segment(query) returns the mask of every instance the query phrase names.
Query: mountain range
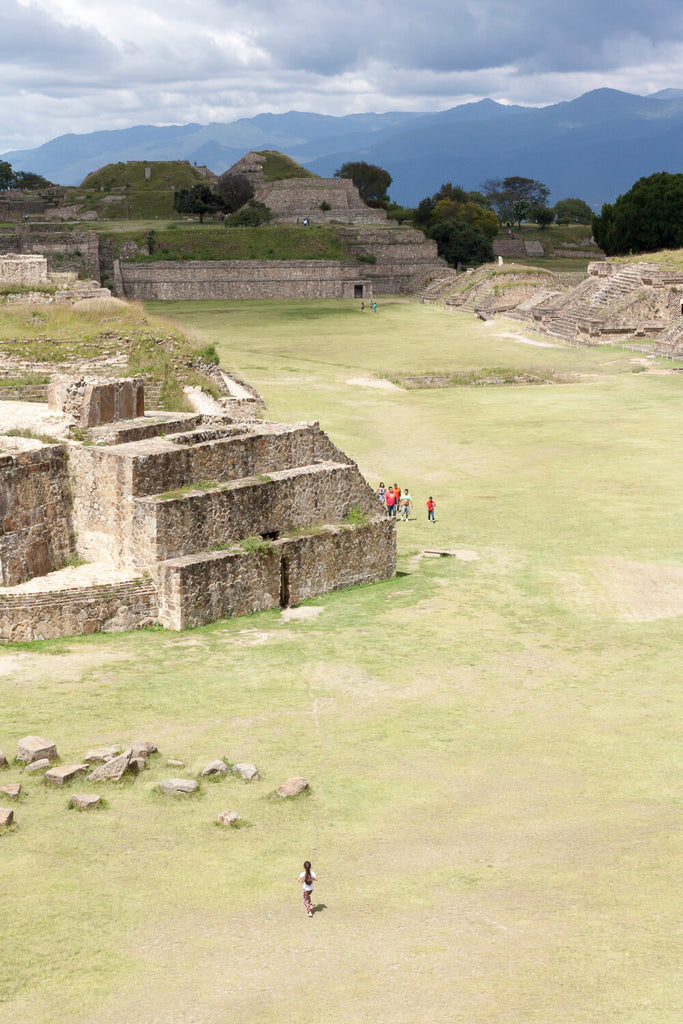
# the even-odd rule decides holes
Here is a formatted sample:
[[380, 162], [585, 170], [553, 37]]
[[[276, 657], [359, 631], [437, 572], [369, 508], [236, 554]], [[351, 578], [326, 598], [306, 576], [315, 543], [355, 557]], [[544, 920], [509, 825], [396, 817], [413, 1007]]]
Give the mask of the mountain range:
[[78, 185], [89, 173], [109, 163], [131, 160], [188, 160], [220, 174], [249, 151], [269, 149], [282, 151], [313, 172], [328, 178], [345, 161], [363, 160], [386, 168], [392, 176], [391, 199], [411, 207], [448, 180], [469, 190], [478, 189], [486, 179], [518, 175], [542, 180], [551, 190], [551, 203], [570, 196], [583, 199], [596, 210], [629, 189], [638, 178], [659, 171], [683, 171], [683, 90], [668, 89], [645, 97], [609, 89], [597, 89], [572, 100], [537, 108], [508, 105], [487, 99], [438, 112], [401, 112], [354, 114], [338, 117], [295, 111], [282, 114], [262, 114], [228, 123], [147, 126], [58, 137], [36, 148], [1, 154], [17, 170], [34, 171], [61, 185]]

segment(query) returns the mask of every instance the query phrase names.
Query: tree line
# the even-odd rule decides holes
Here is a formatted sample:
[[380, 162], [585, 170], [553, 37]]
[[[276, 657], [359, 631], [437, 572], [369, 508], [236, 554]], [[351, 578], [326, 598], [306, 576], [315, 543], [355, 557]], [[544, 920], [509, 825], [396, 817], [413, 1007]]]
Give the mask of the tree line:
[[6, 161], [0, 160], [0, 191], [17, 190], [35, 190], [51, 186], [52, 183], [42, 176], [34, 172], [14, 171], [10, 163]]

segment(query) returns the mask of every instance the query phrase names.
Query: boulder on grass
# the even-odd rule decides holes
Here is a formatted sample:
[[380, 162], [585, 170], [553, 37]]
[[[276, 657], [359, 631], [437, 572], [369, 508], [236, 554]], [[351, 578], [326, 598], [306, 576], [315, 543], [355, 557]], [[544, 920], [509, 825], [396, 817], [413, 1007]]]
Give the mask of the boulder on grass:
[[217, 820], [218, 824], [228, 827], [236, 825], [240, 820], [240, 815], [234, 811], [223, 811], [219, 813]]
[[12, 784], [8, 784], [4, 786], [0, 787], [0, 792], [6, 794], [11, 799], [19, 799], [21, 791], [21, 784], [17, 783]]
[[[100, 765], [93, 770], [88, 777], [89, 781], [93, 782], [104, 781], [116, 781], [120, 780], [129, 768], [132, 756], [132, 749], [128, 749], [116, 757]], [[138, 767], [135, 764], [134, 770]]]
[[293, 797], [298, 795], [309, 787], [309, 783], [304, 778], [298, 777], [293, 777], [276, 789], [277, 794], [283, 797]]
[[57, 785], [63, 785], [70, 781], [78, 775], [88, 770], [90, 766], [84, 763], [83, 764], [65, 765], [61, 765], [50, 769], [46, 772], [45, 777], [46, 782]]
[[51, 763], [49, 759], [43, 758], [27, 764], [24, 770], [27, 773], [31, 773], [45, 770], [50, 768]]
[[147, 758], [151, 754], [156, 753], [158, 749], [156, 745], [152, 742], [147, 741], [133, 744], [132, 749], [132, 755], [134, 758], [141, 757]]
[[1, 748], [0, 751], [0, 767], [6, 767], [8, 764], [7, 758], [3, 750]]
[[10, 826], [13, 823], [14, 813], [12, 809], [4, 808], [0, 808], [0, 827]]
[[121, 744], [111, 745], [94, 748], [87, 752], [83, 761], [89, 764], [100, 764], [111, 760], [121, 753]]
[[195, 780], [172, 778], [163, 781], [160, 785], [161, 792], [165, 795], [190, 794], [198, 790], [199, 786]]
[[17, 760], [27, 763], [31, 763], [43, 759], [47, 759], [50, 761], [57, 759], [57, 751], [56, 744], [49, 740], [35, 736], [28, 736], [18, 741], [17, 750]]
[[259, 774], [255, 765], [247, 763], [237, 763], [232, 766], [233, 771], [241, 776], [244, 780], [251, 781], [259, 781]]
[[98, 806], [101, 802], [101, 797], [96, 794], [72, 794], [70, 801], [70, 806], [80, 809], [89, 809]]
[[214, 760], [205, 767], [201, 775], [205, 776], [219, 774], [224, 774], [229, 771], [228, 767], [223, 760]]

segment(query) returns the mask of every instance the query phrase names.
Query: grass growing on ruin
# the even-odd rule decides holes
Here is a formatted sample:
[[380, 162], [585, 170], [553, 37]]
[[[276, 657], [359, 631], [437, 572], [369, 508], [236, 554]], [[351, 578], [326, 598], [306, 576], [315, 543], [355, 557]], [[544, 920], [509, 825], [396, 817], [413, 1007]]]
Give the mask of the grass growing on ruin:
[[[671, 447], [680, 421], [680, 376], [649, 360], [647, 373], [631, 374], [640, 354], [620, 349], [532, 349], [514, 323], [488, 325], [429, 308], [384, 300], [373, 318], [341, 303], [187, 305], [176, 310], [265, 394], [271, 416], [317, 419], [371, 478], [411, 486], [413, 519], [397, 525], [400, 573], [395, 580], [309, 601], [300, 619], [273, 611], [176, 635], [159, 631], [58, 641], [0, 651], [0, 745], [11, 758], [17, 737], [33, 732], [57, 740], [62, 761], [77, 760], [94, 744], [153, 739], [162, 752], [134, 783], [99, 787], [109, 804], [100, 814], [68, 814], [68, 798], [83, 782], [55, 791], [13, 766], [0, 770], [0, 783], [22, 780], [16, 830], [0, 837], [5, 916], [5, 969], [0, 976], [0, 1009], [10, 1020], [107, 1024], [136, 1018], [209, 1024], [228, 1015], [244, 1024], [375, 1024], [389, 1020], [407, 1024], [678, 1024], [680, 1013], [680, 803], [675, 768], [680, 752], [680, 630], [683, 596], [679, 530], [683, 469]], [[532, 354], [556, 371], [585, 374], [576, 385], [406, 390], [387, 387], [381, 371], [526, 364]], [[170, 801], [157, 794], [158, 783], [171, 775], [200, 778], [203, 765], [218, 757], [256, 763], [263, 781], [247, 784], [232, 776], [201, 787], [198, 796]], [[306, 856], [319, 872], [314, 920], [306, 919], [295, 879]], [[309, 799], [287, 803], [269, 797], [282, 780], [301, 773], [312, 784]], [[213, 822], [220, 810], [237, 810], [249, 828], [222, 831]], [[427, 524], [424, 501], [436, 497], [437, 523]], [[184, 760], [186, 769], [166, 768], [167, 757]], [[453, 552], [429, 558], [425, 548]]]

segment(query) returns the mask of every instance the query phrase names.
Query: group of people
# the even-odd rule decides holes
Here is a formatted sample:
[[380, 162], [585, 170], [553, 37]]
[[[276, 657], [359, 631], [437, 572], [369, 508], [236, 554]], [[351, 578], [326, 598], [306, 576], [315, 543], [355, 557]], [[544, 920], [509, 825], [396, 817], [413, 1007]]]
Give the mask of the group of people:
[[[388, 517], [407, 521], [410, 517], [413, 505], [413, 500], [408, 488], [401, 489], [396, 483], [388, 487], [381, 481], [376, 492], [380, 502], [386, 509]], [[435, 513], [436, 503], [431, 495], [426, 503], [428, 522], [435, 522]]]

